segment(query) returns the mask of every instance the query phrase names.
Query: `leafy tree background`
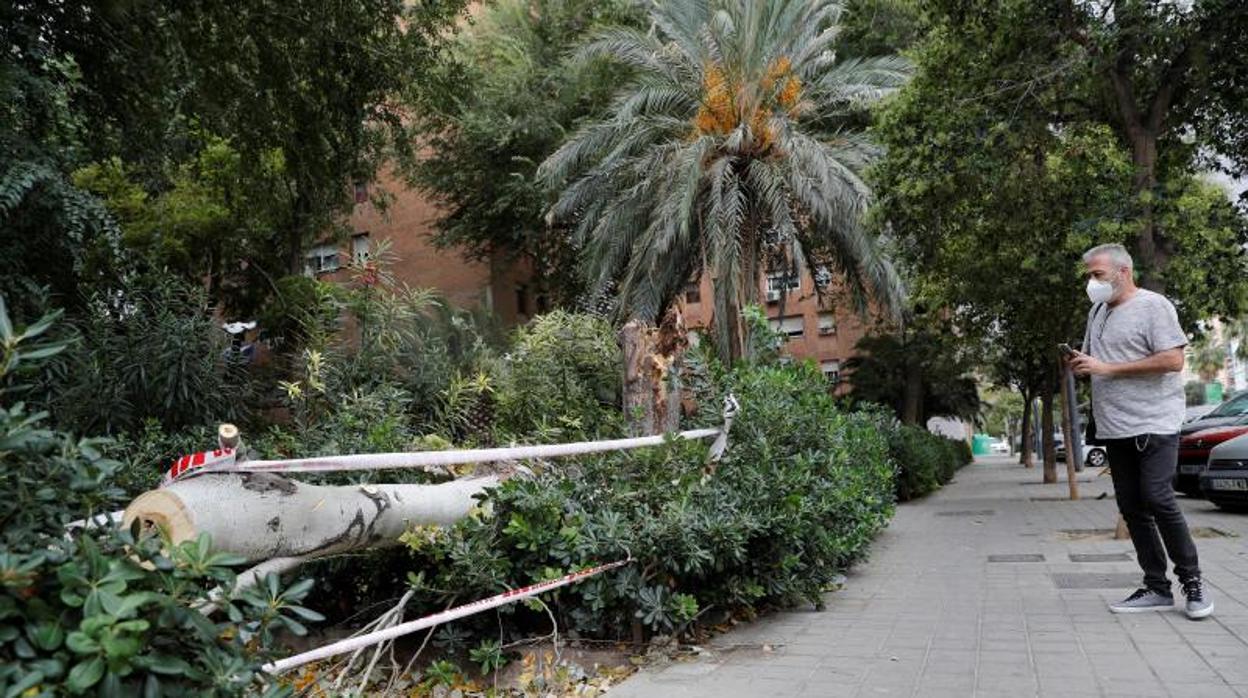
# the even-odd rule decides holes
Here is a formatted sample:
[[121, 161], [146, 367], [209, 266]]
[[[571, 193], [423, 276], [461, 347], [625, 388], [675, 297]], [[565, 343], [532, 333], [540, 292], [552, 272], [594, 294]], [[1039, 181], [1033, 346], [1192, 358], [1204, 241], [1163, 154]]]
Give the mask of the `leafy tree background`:
[[[970, 14], [957, 3], [933, 2], [923, 16], [928, 32], [912, 54], [918, 68], [914, 79], [880, 114], [874, 132], [888, 153], [873, 174], [873, 184], [881, 194], [875, 222], [893, 233], [907, 268], [914, 271], [915, 295], [949, 310], [957, 327], [984, 349], [983, 358], [994, 381], [1043, 398], [1042, 429], [1051, 434], [1051, 402], [1056, 383], [1056, 343], [1080, 341], [1087, 304], [1079, 274], [1081, 252], [1096, 243], [1134, 241], [1141, 226], [1136, 177], [1138, 166], [1109, 116], [1088, 107], [1098, 99], [1093, 80], [1097, 68], [1076, 45], [1056, 39], [1052, 8], [1040, 3], [1001, 3]], [[1188, 328], [1197, 329], [1197, 318], [1240, 313], [1244, 291], [1243, 222], [1222, 193], [1192, 177], [1190, 149], [1172, 148], [1164, 163], [1149, 215], [1165, 223], [1171, 262], [1162, 273]], [[1045, 464], [1053, 467], [1051, 446]]]
[[592, 33], [609, 26], [642, 26], [642, 13], [636, 4], [625, 0], [501, 0], [486, 6], [474, 23], [458, 36], [439, 70], [410, 86], [412, 101], [420, 106], [412, 113], [420, 150], [401, 164], [412, 183], [433, 196], [441, 207], [435, 240], [441, 247], [462, 249], [469, 258], [488, 260], [498, 254], [500, 264], [528, 264], [536, 276], [534, 281], [555, 305], [570, 306], [585, 289], [580, 250], [571, 240], [566, 229], [548, 224], [544, 215], [554, 196], [535, 176], [537, 168], [582, 122], [607, 115], [613, 91], [629, 70], [600, 61], [584, 65], [568, 62], [569, 53]]
[[[238, 3], [209, 0], [181, 4], [95, 2], [70, 4], [35, 0], [0, 8], [0, 39], [10, 48], [0, 59], [0, 90], [6, 106], [0, 113], [0, 243], [9, 251], [0, 291], [25, 300], [31, 287], [46, 286], [60, 305], [80, 305], [84, 283], [109, 284], [150, 244], [127, 250], [111, 215], [84, 187], [95, 187], [127, 225], [128, 242], [159, 236], [156, 264], [177, 263], [179, 273], [191, 276], [211, 271], [218, 301], [232, 288], [273, 288], [265, 279], [301, 269], [304, 245], [327, 232], [352, 203], [351, 180], [371, 178], [383, 157], [410, 146], [400, 93], [435, 61], [464, 2], [410, 3], [394, 0], [359, 3], [257, 1]], [[243, 313], [255, 308], [256, 297], [229, 298]], [[76, 181], [72, 173], [95, 166]]]

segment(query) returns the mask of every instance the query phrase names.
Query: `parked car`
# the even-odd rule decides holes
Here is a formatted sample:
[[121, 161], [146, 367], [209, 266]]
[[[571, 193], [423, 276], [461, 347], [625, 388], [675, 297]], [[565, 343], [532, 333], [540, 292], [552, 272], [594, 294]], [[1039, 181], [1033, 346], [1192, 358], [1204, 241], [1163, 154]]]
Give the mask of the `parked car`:
[[1211, 412], [1219, 407], [1221, 403], [1216, 404], [1198, 405], [1185, 408], [1185, 413], [1183, 423], [1186, 424], [1202, 418], [1206, 416]]
[[1206, 498], [1220, 508], [1229, 510], [1242, 511], [1248, 510], [1248, 433], [1222, 443], [1212, 449], [1207, 467], [1202, 471], [1199, 479], [1200, 487]]
[[1199, 496], [1201, 492], [1200, 475], [1209, 461], [1211, 451], [1218, 445], [1248, 433], [1248, 416], [1238, 418], [1233, 424], [1201, 430], [1180, 436], [1178, 451], [1178, 462], [1174, 482], [1174, 489], [1190, 496]]
[[1009, 443], [1004, 439], [998, 439], [991, 444], [990, 448], [992, 453], [997, 454], [1009, 454], [1011, 451]]
[[1248, 416], [1248, 392], [1244, 392], [1220, 404], [1213, 410], [1201, 417], [1184, 423], [1180, 430], [1180, 434], [1188, 434], [1214, 427], [1230, 425], [1236, 422], [1239, 418]]
[[[1103, 467], [1107, 461], [1107, 453], [1104, 447], [1098, 445], [1096, 446], [1083, 443], [1083, 462], [1085, 466], [1092, 467]], [[1066, 451], [1064, 439], [1060, 440], [1055, 440], [1056, 460], [1063, 462], [1065, 461]]]

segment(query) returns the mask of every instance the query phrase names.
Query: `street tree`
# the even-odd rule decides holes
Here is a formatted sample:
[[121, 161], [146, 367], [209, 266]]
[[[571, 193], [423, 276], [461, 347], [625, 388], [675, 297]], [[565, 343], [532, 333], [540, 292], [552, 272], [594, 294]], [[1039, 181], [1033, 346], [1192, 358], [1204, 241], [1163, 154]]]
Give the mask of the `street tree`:
[[[18, 279], [50, 288], [60, 303], [71, 304], [84, 294], [77, 284], [95, 269], [113, 270], [132, 255], [120, 255], [117, 227], [97, 198], [73, 183], [71, 174], [86, 166], [121, 162], [128, 178], [154, 201], [171, 191], [212, 185], [213, 173], [187, 167], [222, 140], [238, 157], [233, 169], [243, 196], [219, 202], [239, 214], [258, 198], [284, 202], [280, 218], [256, 231], [267, 254], [246, 260], [273, 275], [301, 269], [304, 245], [329, 231], [333, 222], [353, 204], [351, 180], [367, 180], [395, 149], [410, 147], [401, 90], [440, 59], [440, 51], [466, 2], [410, 3], [398, 0], [339, 3], [322, 0], [230, 2], [207, 0], [176, 4], [148, 2], [64, 2], [33, 0], [0, 7], [0, 38], [8, 48], [0, 58], [0, 90], [5, 97], [0, 121], [0, 238], [7, 250], [32, 250], [6, 262], [4, 291], [13, 291]], [[191, 264], [201, 268], [211, 249], [191, 249]], [[94, 263], [102, 248], [113, 255], [106, 263]], [[274, 158], [280, 160], [280, 176], [274, 176]]]
[[1168, 159], [1183, 168], [1195, 154], [1188, 133], [1194, 130], [1197, 141], [1225, 149], [1232, 155], [1244, 156], [1226, 127], [1226, 118], [1243, 120], [1238, 113], [1248, 97], [1248, 85], [1243, 80], [1248, 61], [1242, 50], [1242, 38], [1248, 30], [1248, 6], [1237, 0], [1198, 0], [1184, 4], [1162, 0], [1062, 0], [1056, 4], [1062, 39], [1078, 48], [1071, 54], [1088, 87], [1082, 94], [1114, 129], [1130, 151], [1133, 168], [1132, 188], [1136, 229], [1130, 241], [1141, 271], [1142, 286], [1164, 292], [1168, 286], [1167, 264], [1179, 253], [1170, 232], [1158, 219], [1158, 191]]
[[[1056, 25], [1040, 4], [1008, 2], [970, 14], [958, 3], [935, 2], [925, 15], [929, 31], [915, 53], [916, 77], [881, 114], [875, 135], [888, 150], [872, 181], [882, 195], [875, 223], [894, 232], [908, 268], [918, 270], [919, 285], [950, 308], [958, 328], [988, 345], [994, 379], [1042, 398], [1041, 425], [1045, 437], [1045, 480], [1056, 480], [1052, 438], [1052, 397], [1057, 387], [1057, 342], [1079, 343], [1087, 305], [1078, 273], [1081, 252], [1099, 242], [1132, 242], [1138, 231], [1135, 186], [1136, 164], [1112, 125], [1095, 119], [1087, 107], [1088, 64], [1071, 44], [1053, 40]], [[1172, 217], [1169, 275], [1171, 288], [1186, 292], [1175, 300], [1188, 327], [1211, 314], [1236, 312], [1243, 295], [1243, 229], [1227, 203], [1181, 194], [1201, 191], [1200, 184], [1174, 160], [1152, 209], [1154, 220]]]

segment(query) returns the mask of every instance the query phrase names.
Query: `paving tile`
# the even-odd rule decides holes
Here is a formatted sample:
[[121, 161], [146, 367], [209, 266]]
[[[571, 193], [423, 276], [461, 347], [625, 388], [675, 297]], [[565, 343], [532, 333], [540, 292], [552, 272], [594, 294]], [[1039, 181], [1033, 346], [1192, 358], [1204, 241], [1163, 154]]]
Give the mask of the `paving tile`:
[[[1112, 486], [1106, 477], [1084, 483], [1080, 502], [1030, 500], [1064, 495], [1065, 484], [1038, 486], [1039, 473], [996, 458], [967, 467], [950, 486], [923, 500], [899, 506], [894, 521], [879, 537], [868, 561], [849, 572], [847, 588], [825, 596], [827, 611], [815, 612], [807, 607], [764, 617], [718, 639], [720, 645], [770, 643], [779, 649], [767, 655], [725, 652], [705, 668], [647, 669], [610, 691], [612, 698], [797, 698], [865, 696], [1028, 698], [1241, 696], [1248, 698], [1248, 559], [1241, 540], [1248, 537], [1248, 517], [1215, 513], [1203, 501], [1180, 500], [1193, 526], [1212, 526], [1238, 534], [1241, 539], [1201, 539], [1196, 542], [1219, 608], [1214, 622], [1190, 623], [1177, 611], [1139, 616], [1114, 616], [1105, 607], [1137, 585], [1141, 573], [1120, 556], [1134, 553], [1126, 542], [1067, 540], [1056, 535], [1061, 530], [1111, 528], [1117, 515], [1113, 499], [1094, 499]], [[1046, 562], [987, 562], [990, 555], [1043, 555]], [[1085, 588], [1059, 589], [1056, 581], [1075, 581]], [[994, 514], [937, 516], [938, 512], [988, 512]]]

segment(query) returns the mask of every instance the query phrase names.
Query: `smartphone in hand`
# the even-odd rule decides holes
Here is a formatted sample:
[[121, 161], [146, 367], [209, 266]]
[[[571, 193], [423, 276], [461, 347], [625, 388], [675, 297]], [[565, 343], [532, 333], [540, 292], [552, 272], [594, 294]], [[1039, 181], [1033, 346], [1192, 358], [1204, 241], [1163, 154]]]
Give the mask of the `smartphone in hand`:
[[1066, 343], [1062, 343], [1057, 346], [1065, 358], [1072, 358], [1080, 354]]

